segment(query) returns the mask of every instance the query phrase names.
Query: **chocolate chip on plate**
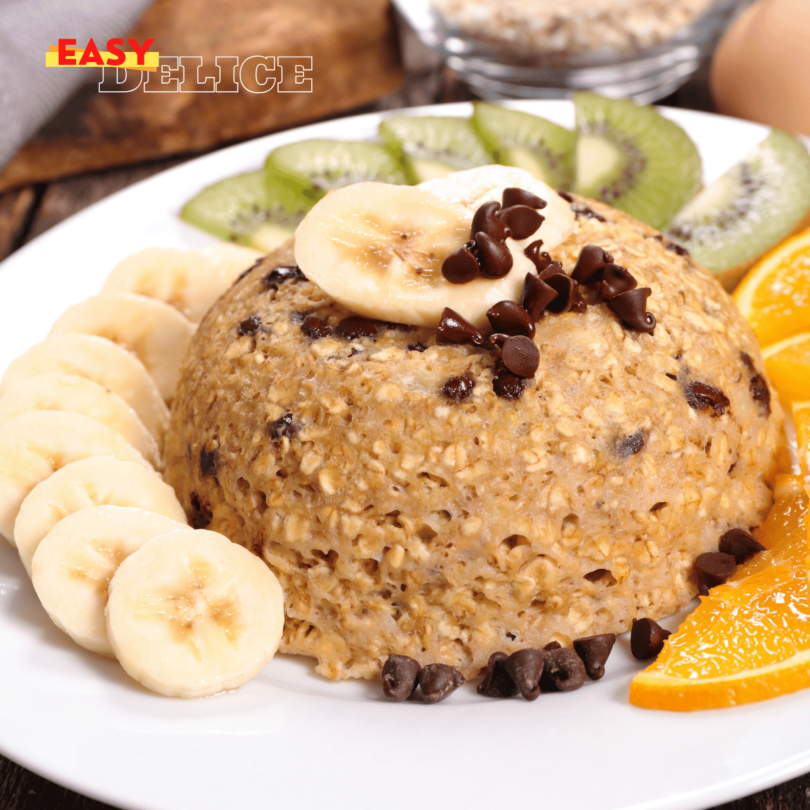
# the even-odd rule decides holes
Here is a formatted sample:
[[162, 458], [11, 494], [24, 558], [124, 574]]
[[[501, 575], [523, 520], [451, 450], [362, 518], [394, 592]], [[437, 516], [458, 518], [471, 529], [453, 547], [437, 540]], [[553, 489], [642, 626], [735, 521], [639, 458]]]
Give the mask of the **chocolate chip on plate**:
[[762, 552], [766, 549], [748, 532], [738, 528], [727, 530], [722, 537], [719, 544], [719, 551], [734, 557], [737, 565], [742, 564], [755, 554]]
[[573, 642], [574, 649], [583, 661], [588, 677], [593, 680], [601, 679], [605, 673], [605, 664], [616, 641], [616, 636], [613, 632], [579, 639]]
[[734, 555], [722, 552], [708, 552], [700, 555], [695, 559], [694, 565], [698, 581], [698, 591], [700, 595], [708, 595], [710, 589], [724, 583], [734, 571], [737, 565]]
[[475, 280], [479, 273], [479, 264], [473, 252], [476, 243], [471, 241], [465, 244], [447, 256], [442, 265], [441, 272], [446, 280], [454, 284], [464, 284]]
[[441, 320], [437, 329], [437, 343], [443, 345], [461, 344], [470, 343], [475, 346], [483, 347], [485, 342], [484, 334], [480, 330], [465, 319], [458, 313], [449, 307], [445, 307], [442, 312]]
[[670, 631], [666, 630], [655, 621], [648, 618], [633, 619], [630, 638], [631, 650], [634, 657], [640, 660], [645, 660], [655, 657], [661, 650], [666, 639], [671, 635]]
[[518, 688], [505, 666], [508, 656], [502, 652], [495, 652], [489, 658], [486, 674], [482, 682], [477, 686], [477, 693], [485, 697], [498, 698], [510, 698], [518, 694]]
[[261, 321], [259, 317], [255, 315], [252, 315], [241, 321], [237, 329], [239, 336], [254, 336], [261, 327]]
[[492, 239], [501, 242], [511, 235], [511, 230], [497, 215], [501, 208], [501, 204], [496, 201], [484, 202], [473, 215], [470, 238], [475, 240], [478, 233], [484, 233]]
[[597, 290], [597, 297], [601, 300], [606, 302], [614, 298], [621, 293], [635, 289], [638, 283], [634, 276], [625, 268], [619, 265], [611, 264], [602, 269], [602, 280]]
[[545, 220], [545, 217], [536, 210], [526, 205], [514, 205], [503, 209], [498, 213], [497, 217], [507, 224], [511, 231], [512, 238], [519, 240], [528, 238], [537, 231]]
[[455, 401], [461, 401], [470, 397], [476, 384], [475, 380], [471, 372], [467, 371], [465, 374], [448, 378], [442, 386], [441, 391], [443, 395]]
[[507, 275], [513, 266], [513, 258], [505, 242], [496, 240], [485, 232], [478, 232], [475, 236], [475, 241], [478, 248], [478, 258], [481, 275], [487, 278], [494, 279], [501, 278]]
[[448, 665], [439, 663], [426, 665], [419, 673], [418, 680], [424, 702], [430, 704], [438, 702], [444, 699], [467, 681], [460, 671]]
[[535, 331], [534, 323], [526, 309], [522, 305], [510, 300], [505, 300], [497, 303], [488, 310], [486, 315], [494, 331], [512, 335], [525, 335], [530, 338], [534, 337]]
[[542, 650], [529, 648], [513, 652], [506, 660], [504, 666], [511, 679], [526, 700], [532, 701], [539, 697], [541, 691], [539, 684], [544, 668], [544, 664], [546, 655]]
[[717, 418], [726, 413], [730, 406], [730, 401], [721, 390], [702, 382], [694, 381], [684, 385], [684, 392], [688, 405], [692, 408], [699, 411], [710, 410], [710, 416]]
[[598, 245], [588, 244], [582, 248], [571, 276], [575, 280], [583, 285], [602, 280], [602, 270], [607, 266], [613, 263], [613, 256]]
[[502, 205], [505, 208], [517, 205], [524, 205], [536, 209], [543, 209], [547, 206], [547, 202], [538, 196], [527, 190], [515, 187], [505, 188], [502, 195]]
[[384, 693], [388, 700], [398, 702], [408, 699], [416, 689], [421, 666], [415, 659], [404, 655], [392, 654], [387, 659], [382, 670], [382, 681]]
[[350, 316], [340, 321], [335, 330], [336, 336], [347, 340], [354, 340], [365, 337], [375, 338], [380, 332], [382, 325], [380, 321], [375, 320], [361, 316]]
[[561, 647], [546, 653], [543, 670], [540, 680], [540, 689], [544, 692], [568, 692], [580, 688], [586, 680], [586, 671], [584, 663], [578, 654], [572, 649]]
[[533, 322], [537, 322], [550, 302], [559, 296], [558, 292], [532, 273], [527, 273], [525, 278], [520, 301], [521, 306], [525, 309]]
[[332, 330], [328, 323], [316, 316], [310, 315], [305, 319], [301, 325], [302, 332], [309, 338], [315, 340], [330, 336], [332, 334]]
[[646, 311], [646, 302], [651, 292], [651, 288], [645, 287], [628, 290], [619, 294], [607, 301], [607, 306], [628, 326], [633, 330], [645, 333], [651, 333], [655, 328], [656, 320], [653, 314]]
[[508, 370], [519, 377], [526, 378], [533, 377], [539, 365], [539, 351], [534, 341], [523, 335], [516, 335], [508, 338], [504, 343], [502, 349], [502, 359], [505, 366]]

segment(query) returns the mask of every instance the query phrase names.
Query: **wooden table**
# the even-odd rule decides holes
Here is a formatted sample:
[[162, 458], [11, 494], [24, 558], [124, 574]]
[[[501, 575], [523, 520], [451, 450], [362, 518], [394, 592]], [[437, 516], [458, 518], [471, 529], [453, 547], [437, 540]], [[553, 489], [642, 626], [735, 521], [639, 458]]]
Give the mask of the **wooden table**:
[[[95, 173], [20, 189], [0, 196], [0, 259], [4, 258], [51, 227], [91, 204], [133, 183], [182, 162], [182, 158], [172, 158], [143, 165]], [[469, 100], [474, 98], [460, 82], [410, 37], [406, 36], [403, 43], [404, 57], [409, 77], [401, 90], [370, 107], [349, 111], [346, 115], [427, 104]], [[46, 780], [0, 755], [0, 810], [102, 810], [109, 806], [80, 795]], [[773, 788], [722, 806], [723, 810], [796, 810], [810, 807], [810, 773]], [[713, 109], [706, 82], [707, 69], [705, 65], [690, 82], [661, 103], [667, 105], [709, 111]]]

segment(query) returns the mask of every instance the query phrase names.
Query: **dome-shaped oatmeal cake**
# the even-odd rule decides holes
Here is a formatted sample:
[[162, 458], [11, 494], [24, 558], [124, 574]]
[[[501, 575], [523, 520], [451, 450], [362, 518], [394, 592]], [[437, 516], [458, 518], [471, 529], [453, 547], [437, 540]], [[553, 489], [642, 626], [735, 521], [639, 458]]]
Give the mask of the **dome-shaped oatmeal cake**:
[[[536, 326], [541, 365], [518, 401], [496, 396], [492, 382], [498, 353], [466, 346], [437, 346], [435, 330], [379, 324], [376, 336], [342, 337], [336, 325], [352, 314], [326, 297], [316, 285], [276, 266], [294, 263], [291, 247], [276, 251], [237, 282], [204, 319], [187, 356], [175, 398], [166, 453], [169, 479], [196, 525], [218, 530], [265, 557], [283, 584], [288, 618], [281, 650], [317, 657], [318, 671], [330, 677], [375, 677], [390, 652], [457, 666], [468, 678], [485, 666], [490, 653], [544, 645], [556, 634], [573, 638], [628, 629], [633, 617], [664, 617], [688, 603], [697, 591], [691, 567], [697, 554], [715, 549], [727, 528], [759, 526], [772, 500], [769, 484], [781, 444], [782, 411], [762, 376], [763, 363], [754, 335], [718, 283], [655, 232], [616, 210], [591, 202], [581, 207], [573, 235], [552, 253], [570, 273], [584, 244], [600, 245], [652, 292], [647, 305], [658, 321], [652, 335], [629, 330], [605, 304], [590, 305], [584, 313], [546, 314]], [[469, 398], [456, 401], [441, 392], [447, 379], [470, 372], [476, 384]]]

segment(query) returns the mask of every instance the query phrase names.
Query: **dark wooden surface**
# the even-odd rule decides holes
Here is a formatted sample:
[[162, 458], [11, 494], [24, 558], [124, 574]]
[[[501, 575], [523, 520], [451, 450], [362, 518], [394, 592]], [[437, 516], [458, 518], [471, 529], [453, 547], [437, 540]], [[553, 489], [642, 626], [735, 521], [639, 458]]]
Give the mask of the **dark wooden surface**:
[[[0, 260], [21, 246], [72, 214], [122, 188], [181, 162], [178, 157], [138, 166], [88, 174], [55, 182], [22, 188], [0, 196]], [[347, 114], [469, 99], [473, 98], [462, 84], [439, 65], [409, 37], [403, 43], [409, 79], [400, 90], [371, 107], [351, 111]], [[80, 795], [48, 781], [0, 756], [0, 810], [104, 810], [110, 806]], [[810, 775], [806, 775], [769, 789], [723, 806], [721, 810], [797, 810], [810, 807]], [[705, 66], [692, 81], [661, 103], [668, 105], [711, 111], [712, 105], [707, 87]]]

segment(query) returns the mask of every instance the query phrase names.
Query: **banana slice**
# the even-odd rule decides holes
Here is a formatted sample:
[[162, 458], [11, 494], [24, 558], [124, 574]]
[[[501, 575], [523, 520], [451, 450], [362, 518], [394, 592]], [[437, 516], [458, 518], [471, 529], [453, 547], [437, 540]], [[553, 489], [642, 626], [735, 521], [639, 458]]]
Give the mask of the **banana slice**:
[[43, 410], [75, 411], [101, 422], [119, 433], [157, 469], [162, 469], [162, 461], [156, 440], [149, 432], [135, 412], [121, 397], [95, 382], [79, 376], [54, 373], [47, 373], [17, 383], [0, 397], [0, 423], [30, 411]]
[[515, 242], [521, 250], [537, 239], [542, 239], [544, 243], [543, 249], [547, 251], [561, 244], [574, 231], [575, 215], [570, 206], [556, 191], [524, 170], [518, 168], [498, 165], [490, 165], [454, 173], [421, 183], [417, 187], [434, 194], [442, 199], [462, 205], [467, 209], [470, 218], [483, 203], [494, 200], [501, 203], [503, 191], [509, 187], [526, 189], [547, 202], [547, 207], [540, 211], [546, 220], [532, 236]]
[[176, 308], [193, 323], [198, 323], [214, 303], [233, 283], [240, 274], [261, 256], [259, 252], [246, 247], [224, 243], [220, 243], [200, 250], [183, 250], [164, 248], [147, 248], [125, 259], [112, 270], [102, 289], [102, 293], [134, 293], [159, 300]]
[[169, 420], [169, 412], [153, 380], [143, 365], [135, 356], [105, 338], [80, 334], [67, 334], [44, 340], [10, 363], [0, 382], [0, 395], [20, 382], [50, 372], [81, 376], [97, 383], [117, 394], [134, 409], [147, 429], [156, 439], [161, 447]]
[[95, 296], [68, 308], [56, 321], [49, 336], [77, 333], [91, 334], [107, 338], [135, 353], [152, 376], [165, 401], [170, 401], [173, 397], [181, 363], [195, 328], [191, 322], [172, 307], [158, 300], [128, 293], [108, 293]]
[[33, 560], [32, 581], [41, 603], [55, 624], [83, 647], [105, 657], [115, 657], [107, 635], [105, 611], [109, 582], [122, 561], [154, 537], [176, 530], [182, 530], [182, 526], [168, 517], [138, 508], [115, 506], [98, 506], [84, 509], [69, 515], [59, 522], [40, 543]]
[[74, 461], [98, 455], [112, 456], [121, 460], [136, 462], [151, 470], [151, 465], [118, 433], [105, 425], [79, 413], [56, 411], [33, 411], [0, 424], [0, 533], [13, 545], [14, 524], [22, 502], [38, 483], [43, 481], [57, 470]]
[[205, 696], [235, 688], [256, 675], [275, 653], [281, 638], [284, 620], [283, 594], [277, 579], [262, 560], [218, 533], [204, 530], [180, 530], [156, 537], [123, 561], [110, 583], [106, 614], [108, 636], [116, 656], [129, 675], [148, 688], [164, 695], [190, 698]]
[[534, 271], [535, 267], [513, 240], [506, 240], [513, 255], [513, 267], [505, 277], [495, 280], [479, 278], [467, 284], [453, 285], [442, 276], [441, 267], [445, 258], [468, 240], [472, 217], [469, 210], [460, 204], [443, 200], [422, 188], [365, 182], [330, 191], [306, 216], [295, 233], [295, 258], [305, 275], [341, 304], [356, 313], [383, 320], [434, 327], [439, 324], [443, 307], [450, 307], [479, 327], [487, 324], [486, 311], [498, 301], [519, 299], [526, 273]]
[[135, 507], [165, 516], [180, 524], [187, 522], [185, 513], [172, 488], [156, 473], [140, 465], [110, 457], [97, 456], [73, 462], [63, 467], [35, 486], [22, 503], [14, 525], [14, 540], [21, 559], [30, 575], [33, 557], [39, 544], [55, 525], [68, 515], [94, 506], [113, 505], [124, 507]]

